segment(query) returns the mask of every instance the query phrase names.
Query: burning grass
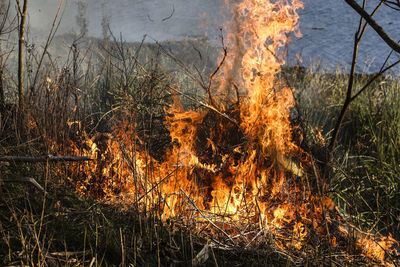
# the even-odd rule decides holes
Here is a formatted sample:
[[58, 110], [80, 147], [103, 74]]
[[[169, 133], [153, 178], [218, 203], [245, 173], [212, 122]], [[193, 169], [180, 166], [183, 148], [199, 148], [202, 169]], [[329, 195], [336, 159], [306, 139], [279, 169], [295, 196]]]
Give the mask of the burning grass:
[[[173, 221], [178, 228], [189, 229], [193, 232], [205, 236], [216, 247], [224, 247], [234, 250], [239, 247], [251, 249], [265, 243], [291, 256], [292, 263], [303, 264], [305, 259], [302, 255], [313, 255], [317, 246], [319, 252], [333, 263], [354, 262], [361, 264], [385, 263], [387, 256], [395, 251], [389, 249], [397, 242], [390, 237], [376, 236], [364, 233], [352, 227], [343, 218], [330, 198], [321, 196], [318, 191], [322, 189], [312, 183], [321, 183], [312, 171], [304, 166], [302, 176], [294, 175], [290, 165], [286, 165], [285, 181], [280, 183], [286, 190], [274, 189], [276, 181], [270, 175], [268, 183], [258, 188], [256, 195], [250, 183], [246, 184], [242, 174], [233, 173], [230, 167], [245, 168], [244, 157], [249, 157], [252, 163], [256, 162], [258, 171], [270, 165], [272, 161], [264, 160], [258, 162], [256, 158], [241, 151], [243, 145], [248, 145], [240, 138], [228, 138], [236, 143], [207, 149], [198, 149], [199, 157], [184, 164], [177, 162], [164, 172], [165, 164], [157, 162], [148, 155], [140, 155], [142, 145], [131, 142], [138, 139], [131, 135], [133, 129], [124, 124], [114, 131], [119, 136], [103, 135], [86, 140], [83, 153], [97, 158], [96, 162], [77, 167], [71, 181], [81, 193], [103, 199], [109, 204], [121, 203], [128, 209], [147, 210], [164, 220]], [[209, 136], [213, 128], [207, 127], [208, 133], [201, 127], [209, 124], [212, 117], [212, 124], [226, 120], [217, 114], [211, 115], [204, 115], [205, 122], [196, 121], [199, 130], [191, 140], [197, 140], [190, 145], [205, 148], [196, 143], [199, 137]], [[216, 156], [213, 151], [226, 151], [226, 159]], [[179, 117], [192, 126], [194, 121], [185, 117]], [[191, 130], [185, 129], [184, 133], [191, 134]], [[207, 137], [205, 144], [214, 138]], [[247, 190], [245, 197], [241, 190]], [[347, 254], [350, 248], [352, 254]], [[225, 126], [230, 124], [225, 121]]]
[[[295, 116], [295, 102], [289, 80], [280, 79], [281, 67], [284, 63], [283, 49], [292, 31], [297, 31], [297, 11], [302, 5], [296, 1], [246, 1], [235, 4], [226, 3], [228, 15], [233, 20], [225, 26], [228, 33], [223, 42], [225, 52], [209, 86], [199, 85], [206, 91], [202, 95], [208, 102], [181, 89], [173, 87], [170, 80], [159, 69], [148, 67], [137, 60], [138, 50], [127, 59], [123, 56], [130, 51], [117, 41], [107, 53], [118, 52], [108, 59], [104, 54], [99, 77], [85, 85], [88, 92], [97, 86], [102, 89], [90, 95], [98, 106], [89, 120], [78, 112], [86, 105], [75, 86], [71, 93], [69, 85], [78, 85], [80, 80], [66, 70], [58, 74], [56, 79], [46, 78], [47, 94], [39, 100], [56, 109], [58, 114], [45, 115], [46, 109], [32, 110], [31, 131], [48, 143], [47, 151], [60, 151], [93, 157], [93, 162], [52, 167], [58, 177], [67, 177], [68, 182], [79, 194], [95, 201], [81, 199], [70, 193], [57, 195], [58, 188], [46, 187], [52, 198], [27, 191], [23, 200], [16, 197], [17, 188], [6, 188], [0, 206], [6, 215], [1, 225], [6, 259], [4, 264], [12, 264], [17, 259], [26, 264], [44, 264], [56, 260], [71, 264], [69, 257], [82, 264], [119, 264], [134, 263], [138, 265], [186, 264], [242, 265], [244, 261], [257, 265], [395, 265], [397, 242], [388, 234], [377, 234], [373, 231], [364, 232], [355, 227], [332, 200], [328, 177], [324, 177], [318, 157], [324, 142], [322, 134], [313, 134], [317, 141], [310, 145], [309, 133]], [[65, 237], [57, 233], [57, 224], [65, 227]], [[77, 254], [58, 253], [61, 249], [81, 251]], [[42, 172], [47, 185], [49, 165]], [[182, 98], [197, 103], [188, 107]], [[83, 243], [77, 242], [75, 236], [82, 236]], [[32, 203], [37, 198], [43, 202]], [[337, 101], [334, 95], [329, 100]], [[117, 89], [108, 91], [114, 85]]]
[[[260, 241], [260, 236], [270, 235], [274, 246], [295, 255], [309, 253], [316, 245], [331, 253], [333, 261], [353, 260], [349, 255], [341, 253], [351, 246], [368, 261], [390, 265], [387, 256], [394, 251], [395, 240], [390, 237], [382, 237], [380, 242], [362, 233], [352, 233], [330, 198], [325, 196], [327, 185], [311, 155], [294, 142], [290, 111], [294, 103], [291, 89], [276, 77], [284, 60], [279, 51], [288, 41], [288, 33], [297, 30], [297, 9], [301, 7], [301, 3], [244, 1], [233, 5], [226, 3], [233, 19], [228, 26], [228, 41], [231, 53], [221, 61], [223, 65], [214, 82], [207, 90], [209, 103], [206, 109], [186, 110], [182, 107], [179, 97], [175, 96], [174, 105], [167, 110], [166, 124], [173, 143], [160, 160], [152, 158], [137, 134], [134, 126], [126, 123], [132, 119], [123, 119], [113, 130], [113, 134], [88, 138], [81, 150], [72, 143], [70, 147], [75, 152], [80, 151], [97, 159], [94, 165], [80, 166], [71, 181], [76, 184], [78, 191], [108, 200], [112, 203], [119, 202], [135, 206], [140, 210], [153, 210], [162, 219], [178, 219], [184, 224], [195, 224], [198, 230], [234, 246], [243, 245], [247, 247]], [[236, 100], [232, 95], [236, 90]]]

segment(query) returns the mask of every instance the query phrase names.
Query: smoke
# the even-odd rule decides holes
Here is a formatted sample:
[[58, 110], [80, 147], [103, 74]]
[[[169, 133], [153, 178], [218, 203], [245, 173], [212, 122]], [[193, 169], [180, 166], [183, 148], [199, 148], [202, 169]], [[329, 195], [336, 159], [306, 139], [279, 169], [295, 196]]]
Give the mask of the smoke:
[[[62, 22], [58, 31], [59, 34], [71, 32], [80, 33], [82, 25], [77, 25], [77, 14], [83, 11], [78, 7], [83, 3], [87, 6], [86, 11], [86, 19], [88, 30], [88, 36], [99, 37], [103, 37], [103, 31], [104, 17], [106, 16], [109, 22], [112, 32], [118, 37], [121, 32], [125, 40], [130, 41], [140, 41], [145, 34], [156, 40], [172, 40], [181, 39], [189, 36], [200, 35], [204, 35], [204, 28], [199, 22], [206, 17], [208, 21], [213, 21], [219, 12], [219, 0], [200, 1], [194, 0], [155, 0], [151, 1], [145, 0], [115, 0], [111, 1], [103, 0], [88, 0], [84, 1], [74, 0], [64, 0]], [[59, 1], [51, 0], [43, 0], [41, 1], [32, 1], [29, 12], [29, 20], [32, 31], [36, 33], [45, 34], [50, 28], [58, 7]], [[218, 30], [218, 25], [213, 28]]]
[[[34, 36], [30, 37], [40, 37], [37, 35], [47, 35], [50, 30], [60, 2], [53, 0], [43, 0], [39, 1], [29, 1], [28, 20], [29, 26]], [[77, 26], [75, 16], [75, 10], [72, 8], [76, 6], [72, 4], [76, 1], [68, 0], [64, 0], [62, 7], [62, 22], [60, 25], [58, 32], [63, 33], [77, 31]]]

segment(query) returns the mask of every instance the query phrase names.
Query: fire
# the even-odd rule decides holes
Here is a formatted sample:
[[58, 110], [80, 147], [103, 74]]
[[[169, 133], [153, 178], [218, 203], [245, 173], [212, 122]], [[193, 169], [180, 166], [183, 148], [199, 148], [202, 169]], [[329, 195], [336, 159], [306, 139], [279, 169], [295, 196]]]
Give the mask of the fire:
[[[318, 196], [312, 172], [310, 157], [293, 141], [293, 127], [290, 121], [290, 110], [294, 103], [292, 92], [276, 75], [284, 62], [284, 47], [289, 41], [290, 32], [300, 36], [297, 11], [303, 4], [296, 0], [243, 0], [235, 4], [225, 1], [232, 19], [227, 28], [229, 48], [227, 57], [220, 74], [214, 81], [212, 89], [214, 99], [209, 100], [220, 113], [206, 109], [200, 111], [186, 110], [180, 105], [179, 98], [175, 97], [175, 104], [168, 112], [167, 123], [173, 144], [161, 161], [152, 159], [127, 116], [115, 128], [114, 134], [101, 134], [84, 140], [80, 143], [71, 142], [71, 149], [92, 157], [97, 160], [84, 166], [77, 166], [74, 174], [70, 179], [81, 193], [116, 202], [133, 205], [143, 210], [155, 210], [162, 219], [180, 217], [187, 221], [194, 220], [208, 229], [233, 239], [237, 236], [244, 236], [250, 244], [257, 239], [256, 231], [263, 231], [272, 235], [275, 245], [282, 249], [294, 251], [312, 250], [313, 235], [324, 236], [329, 247], [338, 248], [348, 241], [349, 232], [335, 207], [334, 203], [327, 197]], [[385, 255], [395, 242], [389, 238], [378, 243], [360, 234], [355, 245], [374, 261], [385, 263]]]

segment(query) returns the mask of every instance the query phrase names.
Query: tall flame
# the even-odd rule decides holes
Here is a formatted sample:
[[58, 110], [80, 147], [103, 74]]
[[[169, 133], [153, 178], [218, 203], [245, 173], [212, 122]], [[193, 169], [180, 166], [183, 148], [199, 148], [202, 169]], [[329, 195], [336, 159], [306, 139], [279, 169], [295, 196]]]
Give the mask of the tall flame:
[[[154, 209], [163, 219], [178, 217], [203, 223], [232, 239], [235, 234], [256, 228], [272, 234], [276, 246], [284, 249], [299, 250], [305, 248], [313, 235], [326, 236], [328, 246], [338, 247], [349, 233], [343, 225], [344, 221], [338, 214], [332, 201], [327, 197], [319, 197], [312, 193], [316, 191], [308, 174], [312, 168], [308, 156], [293, 140], [293, 128], [290, 121], [290, 110], [294, 103], [292, 92], [277, 76], [284, 61], [284, 51], [292, 32], [300, 36], [297, 11], [303, 4], [296, 0], [244, 0], [234, 4], [225, 0], [231, 20], [227, 25], [228, 54], [220, 72], [215, 79], [210, 102], [220, 113], [207, 109], [199, 111], [184, 110], [176, 96], [174, 107], [168, 110], [167, 122], [173, 144], [161, 162], [151, 158], [136, 135], [134, 126], [126, 119], [115, 127], [115, 134], [105, 134], [86, 139], [83, 145], [70, 144], [72, 148], [94, 157], [98, 161], [79, 168], [71, 180], [82, 193], [137, 206], [142, 209]], [[364, 249], [366, 255], [374, 260], [384, 261], [385, 251], [395, 243], [393, 239], [387, 238], [378, 244], [371, 241]], [[358, 248], [362, 248], [368, 238], [360, 236]], [[329, 231], [337, 232], [336, 237], [329, 237]], [[247, 237], [250, 241], [257, 239], [254, 234]]]

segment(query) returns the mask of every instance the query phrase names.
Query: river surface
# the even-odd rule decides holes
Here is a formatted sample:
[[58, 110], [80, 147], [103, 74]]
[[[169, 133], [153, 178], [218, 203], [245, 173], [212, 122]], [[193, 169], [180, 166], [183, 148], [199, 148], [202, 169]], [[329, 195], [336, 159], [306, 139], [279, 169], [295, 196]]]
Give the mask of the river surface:
[[[140, 41], [144, 35], [148, 35], [148, 40], [178, 40], [190, 36], [203, 35], [206, 31], [211, 39], [216, 38], [216, 34], [221, 23], [220, 18], [221, 8], [220, 0], [101, 0], [86, 0], [89, 29], [89, 35], [101, 37], [101, 19], [104, 13], [110, 18], [110, 26], [115, 35], [121, 34], [126, 41]], [[304, 10], [299, 10], [300, 18], [300, 27], [303, 37], [299, 38], [294, 38], [289, 47], [289, 60], [294, 62], [296, 53], [302, 55], [304, 65], [320, 60], [322, 64], [333, 67], [339, 65], [348, 68], [352, 55], [354, 35], [358, 25], [359, 17], [343, 0], [328, 1], [324, 0], [304, 0]], [[368, 29], [360, 46], [358, 72], [372, 72], [377, 70], [391, 50], [372, 29]], [[34, 3], [30, 13], [30, 22], [33, 28], [40, 28], [46, 32], [45, 25], [49, 25], [57, 6], [57, 0], [41, 0]], [[378, 22], [394, 40], [400, 40], [400, 11], [395, 11], [383, 5], [375, 17]], [[64, 15], [60, 32], [79, 31], [75, 21], [77, 10], [76, 0], [65, 0]], [[380, 1], [378, 0], [369, 0], [368, 11]], [[398, 55], [394, 55], [392, 61], [400, 57]]]

